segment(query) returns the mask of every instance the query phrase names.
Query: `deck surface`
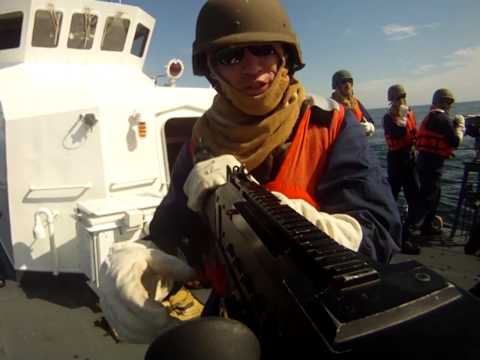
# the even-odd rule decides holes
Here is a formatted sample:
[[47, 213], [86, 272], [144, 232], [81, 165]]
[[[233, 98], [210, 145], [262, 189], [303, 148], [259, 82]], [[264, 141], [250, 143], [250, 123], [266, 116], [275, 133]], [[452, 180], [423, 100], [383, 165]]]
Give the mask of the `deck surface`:
[[468, 290], [480, 282], [480, 256], [468, 255], [464, 254], [464, 238], [457, 238], [452, 241], [448, 240], [442, 241], [424, 241], [421, 243], [422, 251], [420, 255], [413, 255], [397, 254], [392, 261], [393, 263], [411, 260], [415, 260], [434, 270], [458, 286]]
[[47, 360], [74, 359], [83, 360], [106, 359], [143, 359], [147, 346], [142, 345], [119, 343], [111, 336], [102, 322], [102, 313], [96, 305], [96, 297], [80, 276], [63, 275], [56, 278], [47, 274], [29, 273], [24, 275], [20, 282], [7, 280], [6, 287], [0, 289], [0, 360], [21, 360], [28, 359]]
[[[80, 275], [63, 275], [56, 277], [49, 274], [35, 273], [23, 273], [17, 281], [7, 280], [5, 288], [0, 288], [0, 360], [22, 360], [26, 359], [47, 360], [63, 360], [74, 359], [83, 360], [106, 359], [143, 359], [148, 345], [117, 343], [103, 323], [101, 310], [97, 306], [97, 299]], [[456, 243], [429, 242], [424, 244], [421, 255], [415, 256], [399, 254], [393, 259], [394, 263], [410, 260], [416, 260], [435, 270], [457, 285], [468, 290], [480, 281], [480, 257], [464, 255], [461, 241]]]

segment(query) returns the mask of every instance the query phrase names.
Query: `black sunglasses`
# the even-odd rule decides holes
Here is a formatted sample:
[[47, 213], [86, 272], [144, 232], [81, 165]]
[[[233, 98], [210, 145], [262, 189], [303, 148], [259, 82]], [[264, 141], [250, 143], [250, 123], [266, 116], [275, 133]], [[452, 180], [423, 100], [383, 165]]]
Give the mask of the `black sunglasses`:
[[398, 98], [397, 96], [395, 100], [398, 101], [402, 99], [405, 99], [406, 98], [406, 94], [402, 94], [398, 96]]
[[339, 82], [343, 85], [347, 84], [348, 83], [353, 84], [353, 79], [351, 78], [347, 78], [349, 79], [343, 79]]
[[250, 45], [248, 46], [232, 47], [228, 47], [222, 48], [218, 50], [214, 53], [214, 59], [216, 63], [224, 65], [232, 65], [237, 64], [241, 62], [244, 56], [245, 48], [252, 54], [257, 57], [264, 57], [276, 54], [275, 50], [273, 45]]
[[452, 105], [454, 103], [454, 99], [446, 97], [445, 97], [441, 99], [442, 102], [448, 104], [448, 105]]

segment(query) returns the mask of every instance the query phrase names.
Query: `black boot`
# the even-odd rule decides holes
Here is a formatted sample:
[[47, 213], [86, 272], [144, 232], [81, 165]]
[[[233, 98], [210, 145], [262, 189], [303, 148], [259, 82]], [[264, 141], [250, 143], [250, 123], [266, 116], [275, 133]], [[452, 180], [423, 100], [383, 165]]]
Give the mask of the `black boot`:
[[442, 229], [433, 227], [434, 226], [428, 226], [426, 227], [422, 227], [420, 231], [421, 235], [424, 236], [440, 236], [444, 234], [444, 232]]
[[407, 240], [402, 243], [402, 253], [404, 254], [413, 255], [417, 255], [421, 253], [421, 248], [416, 244], [412, 242]]
[[465, 254], [472, 255], [473, 255], [478, 251], [480, 250], [480, 224], [475, 224], [471, 229], [468, 241], [465, 246], [464, 249]]
[[419, 246], [412, 241], [412, 238], [413, 226], [410, 226], [408, 222], [403, 225], [402, 232], [402, 243], [401, 250], [403, 254], [414, 255], [416, 255], [420, 254], [421, 250]]

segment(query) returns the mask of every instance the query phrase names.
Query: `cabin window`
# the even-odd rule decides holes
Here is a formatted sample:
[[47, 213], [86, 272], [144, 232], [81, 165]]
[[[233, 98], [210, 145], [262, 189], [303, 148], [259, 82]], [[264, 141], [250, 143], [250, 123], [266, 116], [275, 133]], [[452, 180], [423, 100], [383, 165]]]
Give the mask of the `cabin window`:
[[68, 48], [83, 49], [91, 49], [92, 47], [98, 19], [97, 15], [86, 13], [75, 13], [72, 17], [69, 36], [67, 44]]
[[170, 172], [172, 172], [175, 161], [183, 145], [191, 139], [193, 127], [198, 118], [194, 117], [190, 117], [188, 118], [174, 118], [170, 119], [166, 122], [164, 130], [167, 148], [167, 153]]
[[35, 14], [35, 20], [33, 32], [32, 42], [32, 46], [39, 47], [57, 47], [62, 23], [63, 14], [52, 9], [50, 10], [37, 10]]
[[16, 48], [20, 46], [21, 35], [21, 31], [23, 19], [23, 13], [19, 12], [14, 12], [0, 15], [0, 50]]
[[130, 24], [130, 20], [117, 17], [108, 17], [106, 20], [101, 47], [102, 50], [113, 51], [123, 51], [128, 30]]
[[150, 30], [145, 26], [140, 23], [137, 26], [132, 46], [131, 51], [132, 54], [137, 56], [139, 57], [143, 57], [144, 52], [148, 38]]

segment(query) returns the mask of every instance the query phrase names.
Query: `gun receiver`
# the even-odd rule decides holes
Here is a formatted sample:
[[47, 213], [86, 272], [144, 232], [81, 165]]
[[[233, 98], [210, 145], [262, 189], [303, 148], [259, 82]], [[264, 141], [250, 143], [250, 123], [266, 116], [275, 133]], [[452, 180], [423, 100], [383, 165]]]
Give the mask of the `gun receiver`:
[[414, 329], [415, 321], [457, 302], [465, 297], [464, 293], [433, 271], [414, 261], [392, 265], [382, 265], [359, 253], [346, 249], [289, 207], [281, 204], [273, 194], [250, 180], [242, 168], [235, 168], [228, 171], [228, 183], [216, 190], [216, 213], [215, 230], [218, 248], [224, 260], [232, 287], [229, 312], [252, 328], [263, 344], [268, 343], [273, 347], [278, 345], [281, 338], [301, 340], [331, 353], [340, 353], [370, 345], [373, 338], [377, 340]]

